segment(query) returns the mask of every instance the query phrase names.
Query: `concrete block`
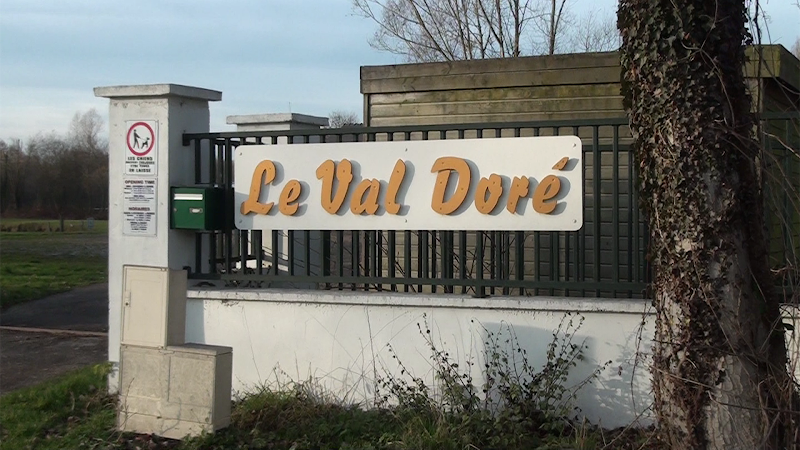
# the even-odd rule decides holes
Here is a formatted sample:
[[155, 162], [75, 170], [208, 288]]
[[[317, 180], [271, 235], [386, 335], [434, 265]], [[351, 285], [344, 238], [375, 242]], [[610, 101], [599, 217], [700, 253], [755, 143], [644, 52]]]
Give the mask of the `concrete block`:
[[121, 349], [120, 376], [120, 399], [118, 409], [118, 428], [122, 431], [149, 433], [177, 439], [206, 432], [212, 432], [230, 424], [232, 369], [232, 351], [230, 347], [225, 347], [197, 344], [187, 344], [160, 348], [123, 345]]

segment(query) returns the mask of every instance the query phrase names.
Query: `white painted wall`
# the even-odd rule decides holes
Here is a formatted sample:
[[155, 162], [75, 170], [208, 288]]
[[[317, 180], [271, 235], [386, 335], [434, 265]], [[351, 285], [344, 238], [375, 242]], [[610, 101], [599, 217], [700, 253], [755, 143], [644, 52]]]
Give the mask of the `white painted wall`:
[[638, 420], [643, 426], [652, 422], [648, 409], [651, 402], [648, 359], [653, 331], [648, 302], [633, 300], [492, 297], [484, 299], [455, 295], [396, 294], [276, 290], [188, 290], [186, 342], [211, 343], [233, 347], [233, 389], [239, 392], [251, 391], [260, 384], [313, 380], [330, 393], [352, 402], [371, 402], [375, 397], [374, 380], [386, 371], [399, 376], [399, 368], [386, 348], [390, 344], [398, 356], [413, 373], [433, 381], [430, 353], [417, 326], [427, 320], [437, 345], [462, 361], [471, 357], [477, 362], [472, 372], [477, 384], [483, 381], [481, 371], [487, 330], [495, 332], [512, 328], [522, 346], [526, 348], [533, 367], [540, 367], [544, 362], [545, 349], [566, 312], [580, 313], [585, 319], [573, 342], [586, 345], [585, 358], [572, 372], [568, 384], [579, 384], [599, 365], [611, 361], [596, 380], [578, 392], [577, 404], [587, 418], [606, 427], [624, 426]]

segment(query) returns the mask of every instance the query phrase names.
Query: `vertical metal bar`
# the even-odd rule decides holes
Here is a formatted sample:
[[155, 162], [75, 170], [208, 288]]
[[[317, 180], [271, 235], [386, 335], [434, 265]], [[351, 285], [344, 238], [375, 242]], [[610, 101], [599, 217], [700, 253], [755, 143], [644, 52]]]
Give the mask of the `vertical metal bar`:
[[[232, 143], [230, 138], [226, 138], [224, 142], [223, 169], [224, 172], [223, 177], [225, 189], [225, 194], [227, 197], [228, 204], [233, 204], [233, 200], [234, 196], [232, 182]], [[233, 267], [232, 259], [233, 247], [233, 235], [232, 224], [228, 213], [226, 210], [225, 228], [225, 247], [224, 245], [226, 274], [231, 274]]]
[[[636, 192], [635, 183], [635, 164], [633, 158], [633, 151], [629, 148], [628, 171], [628, 206], [629, 210], [628, 225], [628, 280], [631, 284], [635, 282], [634, 275], [634, 269], [636, 262], [634, 258], [634, 248], [636, 244], [635, 238], [638, 234], [637, 214], [638, 206], [635, 201]], [[633, 298], [633, 290], [628, 290], [628, 296]]]
[[[383, 231], [375, 231], [375, 241], [376, 245], [375, 252], [375, 264], [376, 272], [375, 276], [381, 278], [383, 277]], [[377, 283], [378, 291], [383, 291], [383, 283]]]
[[[537, 282], [541, 281], [541, 232], [537, 231], [534, 231], [534, 280]], [[534, 137], [540, 136], [540, 127], [533, 127], [533, 133]], [[534, 290], [534, 295], [539, 295], [539, 289], [537, 286]]]
[[[423, 230], [417, 230], [417, 251], [418, 263], [417, 270], [417, 277], [422, 278], [426, 277], [428, 272], [428, 251], [427, 232]], [[420, 282], [418, 285], [418, 292], [422, 292], [423, 286]]]
[[[392, 230], [387, 232], [388, 242], [388, 278], [396, 278], [396, 231]], [[392, 292], [397, 292], [397, 284], [392, 283], [390, 288]]]
[[[515, 276], [516, 280], [520, 281], [524, 279], [524, 232], [516, 231], [514, 239], [515, 245]], [[514, 130], [514, 137], [521, 137], [521, 128], [517, 126]], [[520, 287], [519, 290], [519, 295], [524, 295], [524, 288]], [[509, 249], [509, 256], [510, 254], [510, 247]], [[510, 270], [510, 264], [509, 266], [509, 272]]]
[[[352, 276], [356, 277], [360, 277], [360, 260], [359, 249], [360, 245], [359, 238], [360, 240], [359, 231], [355, 230], [351, 230], [351, 261], [352, 269], [351, 267]], [[357, 283], [353, 282], [352, 286], [352, 290], [357, 290]]]
[[[459, 261], [459, 277], [462, 281], [468, 278], [466, 273], [467, 267], [466, 263], [467, 255], [466, 251], [467, 243], [467, 231], [459, 231], [459, 253], [458, 257]], [[465, 130], [460, 128], [457, 132], [457, 139], [462, 140], [465, 138]], [[461, 285], [461, 292], [462, 294], [467, 292], [467, 286], [463, 282]]]
[[[585, 281], [585, 254], [586, 250], [585, 239], [585, 227], [582, 227], [576, 232], [571, 233], [575, 241], [573, 257], [575, 266], [575, 280], [581, 283]], [[586, 169], [585, 158], [585, 154], [582, 143], [581, 145], [581, 157], [584, 163], [581, 175], [581, 183], [585, 193], [585, 173]], [[580, 130], [578, 126], [574, 126], [572, 131], [574, 136], [580, 136]], [[586, 295], [585, 289], [580, 289], [580, 296], [585, 297]], [[582, 213], [582, 223], [585, 219], [585, 204]]]
[[338, 287], [341, 290], [344, 286], [340, 279], [344, 276], [344, 230], [337, 230], [337, 262], [337, 275], [339, 276], [340, 280]]
[[[371, 263], [372, 261], [371, 256], [372, 248], [371, 231], [364, 231], [364, 277], [366, 278], [371, 275]], [[365, 278], [364, 285], [364, 291], [369, 290], [369, 283]]]
[[209, 241], [209, 254], [210, 262], [209, 260], [210, 268], [210, 273], [214, 274], [217, 273], [217, 232], [211, 232], [207, 234]]
[[[558, 280], [558, 269], [559, 260], [558, 256], [559, 246], [559, 240], [558, 233], [550, 231], [549, 234], [550, 256], [550, 270], [549, 279], [552, 283]], [[555, 289], [551, 287], [549, 290], [549, 295], [555, 295]]]
[[[520, 231], [515, 231], [515, 264], [516, 280], [521, 281], [524, 279], [524, 248], [525, 236], [524, 232]], [[519, 290], [519, 295], [524, 295], [524, 288], [520, 287]]]
[[194, 272], [199, 273], [204, 273], [202, 265], [202, 242], [203, 234], [198, 232], [199, 233], [195, 233], [195, 259]]
[[271, 271], [273, 275], [277, 275], [279, 272], [280, 258], [280, 235], [278, 230], [271, 230], [271, 249], [272, 253], [271, 258]]
[[[209, 248], [209, 272], [213, 274], [217, 272], [216, 260], [217, 256], [217, 233], [213, 231], [203, 235], [207, 237]], [[212, 186], [216, 186], [216, 162], [215, 164], [216, 156], [216, 145], [212, 139], [208, 139], [208, 156], [209, 178], [208, 183]]]
[[288, 263], [288, 270], [289, 276], [295, 276], [295, 262], [296, 258], [295, 251], [295, 231], [290, 229], [287, 233], [288, 241], [287, 257]]
[[[459, 231], [459, 278], [463, 280], [467, 279], [466, 270], [466, 262], [467, 256], [466, 252], [467, 242], [467, 231]], [[462, 283], [461, 288], [461, 293], [467, 293], [467, 285]]]
[[[429, 236], [427, 231], [423, 230], [418, 230], [418, 246], [419, 260], [422, 266], [421, 270], [418, 269], [418, 278], [428, 278], [429, 274], [429, 268], [430, 264], [429, 257], [429, 242], [428, 240]], [[426, 130], [422, 132], [422, 140], [425, 141], [429, 140], [429, 131]], [[421, 292], [422, 290], [422, 284], [418, 285], [418, 286]], [[435, 254], [430, 257], [435, 259]], [[436, 290], [432, 285], [432, 290]]]
[[[558, 232], [550, 232], [550, 281], [553, 282], [560, 280], [560, 237]], [[553, 127], [552, 132], [553, 136], [558, 136], [560, 133], [560, 127]], [[554, 295], [555, 291], [552, 287], [550, 290], [550, 295]]]
[[502, 279], [502, 249], [500, 239], [502, 233], [493, 230], [490, 235], [490, 261], [491, 259], [490, 267], [491, 269], [490, 274], [490, 278], [494, 280], [495, 283], [490, 287], [490, 292], [493, 296], [495, 293], [495, 286], [498, 281]]
[[[449, 268], [448, 264], [450, 251], [449, 236], [449, 231], [441, 231], [437, 233], [440, 241], [440, 259], [441, 263], [440, 274], [441, 279], [446, 280], [450, 278], [448, 274], [449, 272]], [[443, 284], [442, 289], [444, 293], [449, 293], [450, 289], [448, 285]]]
[[[448, 245], [449, 249], [447, 254], [448, 274], [447, 278], [451, 280], [455, 278], [455, 233], [454, 231], [447, 231], [448, 241]], [[451, 284], [449, 287], [448, 293], [455, 293], [455, 286]]]
[[[451, 239], [452, 233], [451, 231], [440, 231], [442, 263], [441, 275], [444, 280], [452, 279], [452, 243]], [[452, 286], [448, 285], [444, 285], [442, 290], [446, 293], [452, 293]]]
[[484, 248], [483, 240], [484, 236], [484, 231], [477, 232], [476, 247], [476, 274], [475, 278], [478, 282], [476, 289], [476, 296], [480, 298], [486, 298], [485, 287], [483, 280], [483, 270]]
[[305, 262], [305, 275], [310, 277], [311, 273], [311, 245], [310, 230], [303, 230], [303, 236], [305, 247], [304, 246], [305, 252], [304, 251]]
[[239, 230], [239, 249], [241, 265], [241, 272], [244, 273], [247, 266], [247, 261], [249, 257], [249, 252], [248, 231], [244, 230]]
[[[331, 274], [331, 266], [332, 262], [331, 255], [331, 230], [323, 230], [321, 233], [322, 244], [321, 242], [322, 252], [321, 258], [322, 262], [322, 275], [327, 278], [329, 278]], [[326, 289], [331, 287], [330, 283], [326, 282], [325, 285]], [[322, 140], [324, 141], [325, 137], [323, 135]]]
[[201, 184], [202, 176], [202, 154], [201, 139], [193, 139], [194, 149], [194, 184]]
[[262, 230], [255, 230], [251, 233], [253, 233], [254, 243], [253, 242], [256, 259], [257, 271], [258, 275], [263, 275], [263, 234]]
[[[601, 208], [601, 204], [602, 198], [601, 193], [602, 159], [599, 144], [599, 126], [592, 126], [592, 133], [593, 169], [594, 172], [593, 177], [593, 218], [594, 232], [593, 275], [594, 281], [598, 284], [601, 280]], [[599, 289], [594, 292], [596, 296], [600, 297], [600, 291]]]
[[[431, 263], [430, 272], [430, 278], [435, 280], [437, 277], [437, 236], [436, 231], [431, 230], [430, 232]], [[432, 293], [437, 293], [437, 286], [434, 282], [432, 285]]]
[[[502, 285], [505, 278], [506, 269], [504, 265], [504, 242], [508, 232], [499, 232], [495, 231], [493, 239], [494, 251], [494, 257], [496, 266], [495, 275], [495, 285]], [[502, 128], [495, 128], [495, 138], [502, 138]], [[502, 294], [507, 294], [505, 286], [501, 290]], [[494, 284], [491, 290], [493, 295], [495, 292]]]
[[790, 163], [791, 147], [790, 123], [786, 119], [784, 131], [785, 130], [783, 139], [787, 147], [783, 148], [783, 175], [781, 178], [781, 184], [784, 185], [782, 191], [783, 203], [782, 220], [784, 229], [782, 234], [784, 239], [783, 246], [783, 258], [787, 261], [791, 260], [791, 253], [793, 249], [792, 242], [792, 224], [793, 218], [789, 194], [794, 190], [791, 182], [792, 168]]
[[501, 280], [506, 284], [502, 290], [503, 295], [510, 295], [510, 290], [506, 282], [510, 279], [511, 267], [511, 259], [510, 238], [511, 232], [505, 231], [501, 233], [501, 255], [502, 259], [501, 274]]
[[559, 241], [563, 235], [564, 243], [564, 279], [565, 285], [564, 296], [569, 298], [570, 294], [569, 286], [571, 281], [570, 276], [571, 271], [570, 270], [571, 263], [572, 263], [570, 259], [571, 255], [571, 243], [572, 233], [566, 232], [559, 232]]
[[404, 292], [409, 292], [411, 273], [411, 232], [408, 230], [404, 230], [404, 244], [404, 276], [407, 280], [404, 284]]
[[216, 166], [217, 154], [217, 146], [215, 140], [209, 138], [208, 142], [209, 146], [209, 184], [214, 186], [218, 185], [217, 172]]
[[619, 125], [613, 126], [612, 143], [612, 237], [613, 241], [612, 264], [612, 280], [615, 287], [613, 293], [613, 297], [617, 297], [617, 289], [620, 280], [619, 267], [619, 254], [620, 250], [619, 227], [619, 216], [620, 212], [619, 207]]
[[[534, 231], [534, 279], [537, 283], [541, 281], [541, 255], [542, 251], [541, 238], [541, 231]], [[537, 286], [534, 290], [534, 295], [539, 296], [539, 289]]]

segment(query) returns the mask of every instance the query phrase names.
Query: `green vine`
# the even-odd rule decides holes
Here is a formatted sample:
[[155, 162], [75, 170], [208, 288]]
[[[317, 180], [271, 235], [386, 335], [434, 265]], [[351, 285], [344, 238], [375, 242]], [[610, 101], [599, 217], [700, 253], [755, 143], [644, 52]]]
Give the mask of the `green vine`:
[[[768, 270], [761, 192], [756, 161], [760, 150], [753, 136], [753, 121], [744, 76], [747, 12], [744, 1], [674, 1], [621, 0], [617, 21], [623, 37], [621, 53], [624, 104], [630, 116], [642, 208], [651, 223], [651, 261], [655, 270], [654, 288], [657, 319], [653, 372], [656, 409], [663, 438], [674, 448], [706, 448], [711, 444], [713, 409], [718, 406], [721, 387], [731, 382], [728, 363], [752, 368], [756, 382], [768, 379], [770, 369], [782, 368], [780, 358], [783, 342], [773, 330], [779, 312]], [[746, 385], [740, 394], [743, 403], [756, 408], [774, 401], [769, 392], [753, 395], [757, 385]], [[766, 356], [753, 351], [771, 347]], [[730, 301], [738, 295], [739, 306]]]

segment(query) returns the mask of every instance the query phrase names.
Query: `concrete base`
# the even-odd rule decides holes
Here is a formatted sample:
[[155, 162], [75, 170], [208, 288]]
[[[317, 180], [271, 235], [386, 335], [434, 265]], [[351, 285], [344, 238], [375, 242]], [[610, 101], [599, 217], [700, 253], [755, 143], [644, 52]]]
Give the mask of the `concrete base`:
[[122, 431], [153, 434], [175, 439], [217, 430], [229, 425], [231, 408], [232, 354], [230, 347], [195, 344], [186, 344], [164, 348], [154, 348], [125, 345], [121, 347], [121, 367], [120, 400], [118, 408], [118, 428]]

